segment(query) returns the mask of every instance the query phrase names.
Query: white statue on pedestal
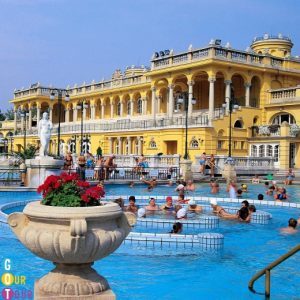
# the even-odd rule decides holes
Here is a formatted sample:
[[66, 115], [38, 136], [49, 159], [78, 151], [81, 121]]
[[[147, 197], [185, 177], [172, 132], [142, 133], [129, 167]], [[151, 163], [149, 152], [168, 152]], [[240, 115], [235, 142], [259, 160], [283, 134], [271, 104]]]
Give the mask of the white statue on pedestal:
[[48, 152], [49, 143], [51, 135], [51, 131], [53, 127], [53, 125], [51, 121], [49, 120], [48, 113], [46, 112], [44, 112], [41, 119], [38, 124], [38, 135], [40, 139], [40, 145], [41, 143], [40, 150], [40, 157], [44, 157], [47, 156]]

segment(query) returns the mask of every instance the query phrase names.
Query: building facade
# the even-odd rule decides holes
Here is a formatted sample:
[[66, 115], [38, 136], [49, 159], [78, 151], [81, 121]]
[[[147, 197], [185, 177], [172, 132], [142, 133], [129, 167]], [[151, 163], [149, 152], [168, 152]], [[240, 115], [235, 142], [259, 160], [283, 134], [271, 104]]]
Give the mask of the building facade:
[[66, 88], [71, 100], [67, 101], [63, 90], [61, 103], [57, 97], [50, 101], [50, 93], [58, 91], [35, 83], [28, 89], [16, 90], [11, 102], [14, 106], [15, 115], [14, 126], [14, 148], [19, 149], [24, 141], [23, 136], [26, 131], [26, 143], [39, 144], [36, 125], [43, 112], [47, 111], [54, 125], [49, 151], [55, 153], [59, 143], [57, 132], [58, 123], [60, 118], [60, 152], [64, 153], [68, 150], [74, 152], [87, 151], [95, 154], [98, 147], [102, 148], [104, 154], [114, 153], [119, 154], [185, 154], [186, 124], [188, 128], [187, 141], [189, 157], [194, 160], [196, 155], [203, 153], [228, 156], [229, 140], [229, 120], [231, 115], [232, 123], [232, 156], [274, 157], [278, 168], [300, 167], [299, 137], [300, 109], [300, 59], [291, 55], [292, 43], [290, 39], [280, 34], [276, 36], [265, 35], [255, 39], [246, 51], [235, 50], [228, 45], [222, 46], [220, 40], [212, 40], [207, 47], [194, 49], [191, 45], [186, 52], [176, 54], [171, 50], [157, 52], [153, 55], [150, 68], [131, 66], [124, 71], [116, 70], [110, 79]]

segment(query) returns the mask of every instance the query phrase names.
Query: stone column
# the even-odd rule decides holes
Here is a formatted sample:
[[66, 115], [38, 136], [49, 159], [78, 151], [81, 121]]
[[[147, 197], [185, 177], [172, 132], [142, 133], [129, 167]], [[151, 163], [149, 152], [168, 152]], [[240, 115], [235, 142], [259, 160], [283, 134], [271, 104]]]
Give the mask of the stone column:
[[127, 137], [128, 147], [128, 154], [132, 154], [132, 144], [131, 137]]
[[121, 101], [120, 104], [120, 117], [123, 117], [124, 105], [123, 101]]
[[87, 111], [86, 110], [88, 109], [84, 108], [83, 107], [82, 114], [83, 121], [87, 120], [86, 119], [86, 115]]
[[113, 102], [109, 103], [111, 104], [111, 118], [115, 117], [114, 116], [114, 107]]
[[250, 91], [251, 83], [245, 83], [245, 106], [248, 107], [250, 106]]
[[133, 116], [134, 108], [134, 103], [132, 99], [130, 101], [130, 116]]
[[65, 122], [68, 123], [69, 121], [69, 113], [70, 109], [68, 108], [66, 108], [65, 111]]
[[171, 84], [168, 86], [169, 90], [169, 107], [168, 111], [170, 120], [174, 119], [173, 118], [174, 106], [174, 97], [173, 92], [174, 86], [175, 85]]
[[73, 122], [77, 122], [77, 115], [78, 117], [77, 111], [77, 107], [74, 107], [73, 110]]
[[182, 170], [182, 174], [183, 178], [185, 181], [192, 180], [193, 180], [193, 175], [191, 165], [192, 167], [192, 161], [188, 160], [184, 160], [186, 159], [182, 160], [181, 159], [180, 166]]
[[31, 130], [32, 126], [32, 110], [30, 107], [29, 111], [28, 124], [27, 128], [29, 129], [27, 130]]
[[142, 114], [145, 115], [147, 114], [147, 100], [145, 97], [143, 100], [143, 110]]
[[23, 117], [25, 116], [21, 116], [21, 130], [24, 131], [24, 118], [27, 116]]
[[51, 107], [49, 107], [49, 119], [52, 123], [53, 121], [53, 111]]
[[231, 85], [232, 81], [230, 80], [226, 80], [224, 81], [225, 85], [225, 94], [226, 110], [226, 114], [228, 114], [229, 110], [230, 101], [231, 95]]
[[40, 107], [37, 107], [37, 125], [38, 123], [39, 122], [41, 118], [40, 113], [41, 115], [41, 111]]
[[95, 113], [96, 105], [94, 104], [95, 105], [91, 105], [90, 110], [91, 108], [91, 120], [95, 120]]
[[138, 141], [138, 155], [141, 155], [142, 153], [142, 137], [137, 137]]
[[214, 84], [216, 80], [215, 78], [210, 78], [208, 79], [209, 81], [209, 123], [210, 125], [214, 117]]
[[192, 102], [193, 96], [193, 89], [194, 81], [189, 81], [188, 84], [188, 117], [191, 117], [192, 116], [193, 108]]
[[109, 137], [109, 154], [112, 154], [113, 152], [113, 138], [111, 137]]
[[118, 143], [119, 147], [118, 150], [119, 148], [118, 153], [120, 156], [123, 152], [122, 149], [123, 151], [123, 147], [122, 138], [120, 137], [116, 138], [118, 139]]
[[101, 104], [101, 119], [104, 119], [105, 105], [103, 104]]
[[154, 87], [152, 87], [152, 119], [155, 120], [156, 118], [156, 88]]
[[14, 114], [14, 132], [18, 131], [17, 130], [17, 112], [15, 109]]
[[162, 96], [160, 94], [157, 98], [156, 106], [157, 104], [156, 108], [156, 112], [159, 113], [160, 113], [161, 99]]

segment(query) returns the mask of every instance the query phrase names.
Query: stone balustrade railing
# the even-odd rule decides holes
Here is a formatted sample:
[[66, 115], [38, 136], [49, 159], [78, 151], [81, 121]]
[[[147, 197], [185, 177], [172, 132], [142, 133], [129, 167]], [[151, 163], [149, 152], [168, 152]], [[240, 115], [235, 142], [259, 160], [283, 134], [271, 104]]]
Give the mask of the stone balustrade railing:
[[[85, 133], [96, 132], [122, 131], [131, 129], [138, 130], [150, 130], [154, 128], [158, 129], [160, 128], [173, 127], [184, 128], [186, 125], [185, 121], [185, 117], [179, 117], [171, 119], [169, 118], [151, 119], [142, 119], [135, 121], [130, 120], [132, 119], [122, 119], [118, 120], [106, 121], [101, 123], [97, 123], [90, 121], [84, 121], [83, 126], [83, 130]], [[188, 118], [188, 126], [191, 127], [195, 126], [200, 127], [205, 127], [209, 125], [208, 119], [208, 115], [204, 114], [199, 116]], [[70, 123], [61, 123], [60, 133], [81, 133], [81, 122], [79, 121], [76, 123], [72, 122]], [[37, 128], [33, 127], [25, 132], [29, 135], [37, 135]], [[51, 134], [57, 134], [57, 124], [55, 124]], [[19, 130], [15, 135], [23, 135], [23, 132]]]
[[[104, 90], [131, 85], [150, 82], [148, 78], [142, 75], [136, 75], [138, 76], [127, 77], [111, 80], [94, 83], [84, 85], [76, 87], [75, 86], [71, 88], [67, 88], [69, 95], [75, 96], [76, 95], [80, 95], [86, 93]], [[18, 91], [18, 90], [14, 92], [14, 99], [19, 98], [27, 96], [50, 96], [52, 89], [51, 87], [46, 87], [38, 86], [36, 87], [22, 90]]]
[[[275, 160], [271, 157], [233, 157], [235, 164], [235, 169], [238, 171], [249, 171], [251, 174], [251, 171], [255, 173], [255, 171], [271, 171], [275, 170], [274, 161]], [[216, 168], [215, 173], [217, 174], [221, 174], [224, 168], [225, 163], [228, 157], [229, 156], [215, 155], [215, 164]], [[195, 160], [193, 164], [193, 171], [199, 172], [200, 166], [199, 162], [200, 158], [200, 155], [196, 155]]]
[[278, 89], [269, 91], [269, 104], [280, 104], [292, 102], [299, 102], [300, 100], [300, 86], [296, 86], [298, 87], [284, 88]]

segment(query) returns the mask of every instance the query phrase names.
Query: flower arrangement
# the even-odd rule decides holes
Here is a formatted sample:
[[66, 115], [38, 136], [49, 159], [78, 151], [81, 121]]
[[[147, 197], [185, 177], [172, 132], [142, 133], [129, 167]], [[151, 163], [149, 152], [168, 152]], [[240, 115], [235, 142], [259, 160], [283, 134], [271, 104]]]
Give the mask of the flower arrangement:
[[99, 186], [91, 187], [88, 182], [79, 180], [78, 174], [74, 173], [69, 174], [67, 173], [63, 173], [59, 176], [53, 175], [48, 176], [43, 184], [38, 187], [37, 192], [42, 194], [43, 198], [41, 201], [42, 204], [51, 206], [72, 207], [97, 206], [101, 205], [100, 200], [105, 194], [103, 187]]

